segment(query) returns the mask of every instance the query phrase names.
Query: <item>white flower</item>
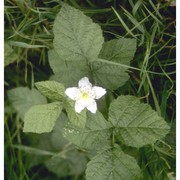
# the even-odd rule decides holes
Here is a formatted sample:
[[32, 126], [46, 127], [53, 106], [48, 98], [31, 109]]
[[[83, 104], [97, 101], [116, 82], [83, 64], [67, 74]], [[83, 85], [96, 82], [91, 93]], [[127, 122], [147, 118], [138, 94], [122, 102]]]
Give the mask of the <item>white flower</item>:
[[92, 85], [87, 77], [85, 77], [81, 79], [78, 84], [78, 87], [75, 87], [67, 88], [65, 92], [66, 95], [73, 100], [76, 101], [75, 104], [75, 111], [79, 113], [85, 108], [86, 108], [93, 113], [96, 113], [97, 107], [97, 105], [95, 99], [98, 99], [102, 97], [106, 92], [107, 91], [103, 88], [97, 86], [93, 86], [92, 88]]

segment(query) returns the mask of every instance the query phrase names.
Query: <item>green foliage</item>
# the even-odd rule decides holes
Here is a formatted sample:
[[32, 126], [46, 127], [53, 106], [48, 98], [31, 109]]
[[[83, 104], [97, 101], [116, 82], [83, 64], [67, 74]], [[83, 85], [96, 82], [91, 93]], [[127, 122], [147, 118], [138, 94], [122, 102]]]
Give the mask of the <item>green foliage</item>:
[[[86, 167], [86, 156], [91, 159], [88, 164], [86, 171], [86, 179], [92, 179], [174, 179], [175, 171], [175, 39], [175, 17], [169, 2], [150, 1], [146, 2], [133, 0], [123, 1], [106, 0], [101, 2], [97, 1], [65, 1], [76, 7], [74, 8], [64, 3], [62, 8], [58, 1], [26, 2], [7, 0], [5, 4], [5, 39], [12, 45], [13, 53], [8, 57], [13, 59], [7, 61], [5, 56], [5, 170], [7, 179], [75, 179], [81, 180], [85, 178], [84, 171]], [[6, 90], [14, 87], [27, 85], [33, 87], [34, 81], [43, 81], [36, 83], [38, 90], [51, 101], [61, 105], [62, 112], [55, 122], [51, 132], [42, 134], [22, 133], [23, 122], [18, 119], [20, 115], [21, 120], [30, 107], [36, 109], [34, 105], [47, 104], [46, 98], [34, 89], [21, 90], [8, 93], [8, 97], [17, 113], [18, 117], [9, 107], [9, 102], [6, 98]], [[66, 98], [64, 94], [64, 88], [77, 86], [78, 80], [85, 76], [90, 78], [93, 84], [102, 86], [108, 90], [103, 102], [98, 105], [100, 112], [94, 114], [84, 111], [80, 115], [74, 111], [74, 102]], [[37, 115], [33, 120], [32, 129], [45, 119]], [[9, 62], [14, 62], [14, 52], [19, 63], [14, 63], [9, 66]], [[51, 74], [50, 65], [54, 74], [49, 81], [45, 81]], [[54, 118], [50, 118], [43, 126], [51, 124]], [[31, 163], [31, 167], [27, 168], [27, 158]], [[39, 140], [39, 144], [34, 147], [34, 141]], [[102, 31], [106, 41], [103, 45]], [[119, 96], [123, 94], [129, 94], [135, 96]], [[48, 117], [51, 113], [44, 108]], [[51, 49], [47, 57], [47, 48]], [[51, 30], [55, 18], [55, 26]], [[76, 146], [84, 151], [76, 150]], [[23, 146], [24, 141], [29, 146]], [[140, 103], [139, 99], [147, 104]], [[52, 46], [53, 36], [55, 41]], [[169, 132], [169, 124], [172, 128]], [[27, 153], [31, 154], [29, 159]], [[91, 17], [96, 24], [87, 15]], [[157, 110], [158, 114], [153, 109]], [[163, 119], [167, 121], [168, 125]]]
[[[61, 114], [58, 118], [55, 123], [55, 125], [51, 133], [47, 133], [39, 135], [39, 139], [35, 146], [36, 147], [20, 146], [14, 146], [17, 148], [29, 153], [29, 154], [26, 159], [31, 162], [30, 163], [30, 167], [33, 166], [38, 165], [43, 163], [47, 168], [49, 171], [54, 173], [59, 177], [61, 177], [69, 175], [77, 175], [81, 173], [85, 170], [85, 168], [87, 161], [85, 154], [77, 150], [74, 146], [70, 144], [68, 140], [63, 137], [62, 132], [62, 131], [66, 124], [68, 120], [67, 115], [66, 117], [65, 113], [61, 113]], [[32, 135], [31, 133], [31, 137], [32, 139]], [[35, 138], [34, 135], [33, 138]]]
[[[120, 38], [121, 39], [117, 39], [109, 41], [104, 43], [100, 53], [99, 58], [108, 60], [113, 62], [117, 62], [120, 64], [130, 65], [130, 62], [132, 59], [136, 50], [136, 40], [134, 39]], [[112, 90], [116, 89], [121, 86], [129, 79], [129, 75], [127, 73], [127, 68], [119, 66], [113, 65], [108, 64], [106, 63], [95, 61], [93, 64], [93, 76], [96, 81], [103, 86], [107, 88]]]
[[65, 90], [63, 85], [57, 82], [53, 81], [42, 81], [44, 82], [39, 82], [35, 83], [36, 86], [41, 93], [48, 98], [55, 101], [59, 101], [64, 100], [65, 96]]
[[86, 175], [87, 180], [97, 179], [98, 180], [122, 180], [127, 179], [131, 180], [136, 179], [140, 172], [140, 169], [135, 159], [132, 157], [126, 154], [124, 154], [120, 147], [116, 146], [113, 148], [109, 148], [105, 149], [100, 152], [87, 164]]
[[140, 103], [138, 99], [136, 97], [130, 96], [119, 96], [118, 98], [111, 103], [109, 110], [109, 120], [122, 136], [125, 143], [127, 145], [135, 147], [140, 147], [147, 144], [151, 144], [156, 142], [159, 139], [163, 138], [169, 131], [169, 127], [162, 117], [158, 116], [157, 112], [151, 109], [151, 108], [148, 104], [144, 104]]
[[39, 93], [40, 92], [35, 89], [30, 89], [27, 87], [19, 87], [8, 91], [8, 96], [11, 101], [13, 106], [18, 113], [21, 119], [24, 119], [24, 114], [28, 111], [31, 106], [41, 104], [46, 104], [47, 102], [46, 98]]
[[[61, 152], [53, 157], [44, 162], [46, 163], [45, 164], [48, 169], [56, 174], [60, 177], [66, 176], [69, 175], [77, 175], [82, 173], [85, 169], [85, 168], [87, 161], [84, 154], [82, 153], [80, 153], [75, 149], [71, 150], [70, 150], [67, 152], [66, 153]], [[63, 153], [63, 156], [65, 157], [62, 157], [62, 153]]]
[[76, 112], [74, 107], [75, 105], [74, 101], [73, 101], [69, 99], [67, 99], [67, 100], [64, 104], [68, 117], [70, 122], [76, 126], [81, 127], [81, 128], [85, 127], [86, 121], [86, 109], [85, 109], [79, 113]]
[[87, 63], [90, 61], [94, 61], [97, 57], [102, 47], [102, 45], [104, 41], [102, 35], [102, 31], [98, 25], [92, 22], [90, 18], [86, 16], [80, 11], [64, 3], [62, 6], [60, 13], [57, 14], [54, 24], [53, 31], [55, 36], [54, 39], [54, 48], [61, 58], [65, 60], [66, 61], [76, 61], [80, 63], [82, 62], [80, 61], [87, 61]]
[[66, 138], [71, 142], [75, 144], [81, 148], [90, 149], [95, 149], [102, 148], [104, 145], [107, 146], [107, 144], [110, 144], [110, 133], [109, 129], [110, 125], [104, 118], [102, 114], [100, 112], [96, 112], [96, 114], [88, 113], [86, 123], [86, 127], [84, 128], [80, 128], [72, 124], [68, 124], [64, 129], [64, 131], [63, 133], [65, 138]]
[[55, 37], [54, 40], [54, 49], [49, 52], [49, 59], [50, 65], [55, 75], [51, 79], [61, 82], [66, 86], [71, 86], [75, 84], [78, 80], [84, 76], [92, 76], [96, 82], [105, 87], [112, 90], [116, 89], [121, 86], [129, 79], [129, 75], [127, 73], [127, 67], [116, 66], [105, 63], [99, 62], [98, 58], [104, 59], [109, 61], [118, 62], [120, 66], [122, 64], [129, 65], [134, 55], [136, 48], [136, 39], [131, 39], [123, 38], [106, 42], [102, 45], [103, 42], [102, 33], [99, 25], [92, 22], [89, 17], [87, 17], [77, 10], [71, 7], [64, 3], [60, 12], [57, 16], [53, 28]]
[[52, 147], [56, 150], [63, 149], [63, 147], [67, 145], [69, 142], [63, 135], [63, 129], [66, 125], [68, 121], [68, 119], [66, 115], [64, 115], [66, 114], [62, 112], [56, 121], [55, 125], [52, 132], [51, 131], [51, 135], [49, 139], [51, 140], [49, 140], [51, 143]]
[[76, 149], [75, 149], [73, 145], [70, 145], [69, 141], [63, 137], [62, 132], [68, 120], [67, 115], [66, 117], [65, 113], [61, 113], [61, 114], [57, 120], [54, 127], [52, 132], [49, 135], [45, 134], [44, 138], [41, 134], [41, 139], [39, 143], [38, 148], [48, 151], [53, 152], [51, 157], [40, 159], [41, 164], [43, 162], [48, 169], [50, 171], [54, 173], [58, 176], [61, 177], [69, 175], [77, 175], [81, 173], [85, 170], [85, 166], [87, 162], [86, 155], [81, 152]]
[[[84, 110], [80, 113], [76, 113], [74, 107], [74, 102], [68, 98], [67, 98], [65, 94], [65, 90], [63, 85], [57, 82], [53, 81], [44, 81], [36, 83], [35, 84], [36, 86], [41, 93], [48, 98], [56, 102], [47, 105], [37, 106], [33, 106], [26, 114], [24, 122], [24, 132], [33, 132], [38, 133], [49, 132], [53, 130], [54, 124], [56, 120], [60, 114], [63, 108], [66, 110], [70, 122], [79, 127], [84, 127], [86, 123], [86, 110]], [[22, 103], [21, 105], [19, 102], [20, 106], [19, 110], [22, 111], [21, 109]], [[30, 104], [28, 107], [29, 108], [35, 104]], [[13, 99], [14, 95], [11, 95], [11, 99]], [[17, 99], [13, 100], [17, 103]], [[45, 127], [43, 124], [46, 123]], [[27, 108], [25, 109], [27, 112]]]
[[57, 119], [59, 116], [62, 110], [62, 103], [58, 102], [53, 102], [55, 103], [52, 103], [44, 105], [38, 105], [31, 107], [27, 113], [25, 114], [24, 121], [24, 127], [23, 131], [25, 132], [29, 132], [40, 133], [48, 132], [52, 131], [53, 128]]
[[52, 69], [55, 75], [52, 76], [51, 79], [59, 82], [64, 84], [65, 87], [76, 86], [78, 81], [83, 77], [88, 76], [88, 73], [89, 69], [86, 63], [86, 61], [81, 61], [80, 63], [77, 59], [77, 61], [66, 61], [60, 56], [59, 56], [57, 52], [53, 49], [48, 52], [49, 62]]
[[18, 58], [17, 54], [16, 54], [12, 48], [8, 43], [4, 43], [4, 66], [7, 66], [12, 63], [16, 61]]

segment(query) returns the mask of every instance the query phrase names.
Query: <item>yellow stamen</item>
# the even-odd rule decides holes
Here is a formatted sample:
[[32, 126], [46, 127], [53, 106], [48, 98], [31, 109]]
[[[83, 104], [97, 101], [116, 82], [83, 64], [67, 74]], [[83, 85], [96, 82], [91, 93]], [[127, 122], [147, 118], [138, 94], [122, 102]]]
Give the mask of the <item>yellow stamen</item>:
[[82, 92], [80, 95], [80, 99], [89, 99], [90, 97], [88, 92]]

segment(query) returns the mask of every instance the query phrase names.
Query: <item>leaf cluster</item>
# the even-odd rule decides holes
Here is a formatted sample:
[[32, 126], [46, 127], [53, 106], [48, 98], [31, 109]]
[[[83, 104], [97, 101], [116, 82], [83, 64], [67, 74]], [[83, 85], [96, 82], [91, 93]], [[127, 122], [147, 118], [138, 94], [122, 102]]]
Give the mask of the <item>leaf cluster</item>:
[[[118, 18], [127, 31], [135, 39], [116, 37], [119, 38], [104, 43], [101, 29], [99, 25], [93, 23], [91, 19], [78, 10], [71, 7], [64, 3], [55, 20], [53, 31], [54, 35], [53, 49], [48, 52], [50, 66], [55, 74], [50, 79], [50, 81], [36, 82], [36, 86], [42, 95], [35, 89], [20, 88], [18, 95], [18, 89], [11, 90], [8, 94], [15, 108], [20, 116], [24, 121], [24, 131], [37, 133], [52, 132], [51, 139], [48, 135], [43, 137], [41, 143], [47, 144], [46, 150], [52, 158], [46, 162], [44, 161], [47, 168], [60, 176], [72, 175], [81, 173], [84, 169], [86, 162], [84, 155], [75, 149], [66, 148], [68, 142], [75, 144], [78, 148], [86, 152], [90, 152], [95, 151], [95, 154], [91, 155], [91, 161], [87, 164], [86, 175], [87, 179], [122, 179], [133, 179], [140, 176], [140, 169], [136, 160], [127, 153], [123, 148], [125, 146], [139, 148], [148, 144], [153, 144], [158, 140], [163, 138], [169, 132], [169, 126], [165, 122], [149, 105], [140, 103], [138, 98], [131, 96], [119, 96], [116, 100], [112, 96], [112, 92], [126, 83], [129, 78], [128, 71], [132, 59], [136, 50], [136, 39], [139, 39], [126, 27], [118, 13], [113, 9]], [[82, 114], [77, 114], [74, 110], [74, 103], [65, 97], [64, 91], [66, 87], [77, 85], [78, 80], [84, 76], [88, 76], [94, 84], [98, 84], [108, 89], [108, 96], [112, 98], [108, 104], [102, 103], [101, 109], [106, 109], [105, 115], [98, 111], [95, 115], [83, 111]], [[141, 77], [144, 83], [139, 85], [139, 93], [143, 86], [148, 92], [148, 88], [144, 85], [148, 77], [146, 73], [147, 64], [145, 62], [142, 66]], [[136, 28], [143, 34], [146, 40], [149, 36], [145, 35], [146, 29], [135, 21], [132, 21]], [[66, 155], [57, 153], [53, 154], [51, 151], [63, 151], [63, 147], [65, 147]], [[156, 108], [158, 111], [157, 98], [153, 96]], [[12, 63], [16, 57], [16, 55], [6, 63]], [[150, 42], [147, 46], [147, 49], [151, 49], [152, 38]], [[134, 20], [127, 12], [125, 12], [129, 19]], [[15, 53], [7, 48], [8, 54]], [[154, 26], [154, 34], [159, 27]], [[63, 142], [56, 141], [59, 137]], [[138, 15], [134, 8], [133, 13]], [[37, 48], [34, 44], [31, 48]], [[43, 142], [44, 137], [48, 141]], [[77, 164], [79, 158], [81, 163]], [[154, 17], [151, 13], [149, 17]], [[23, 97], [21, 92], [25, 92]], [[110, 99], [106, 98], [106, 103]], [[8, 55], [6, 59], [12, 56]], [[63, 126], [60, 122], [64, 122]], [[73, 165], [76, 164], [77, 169]], [[60, 166], [64, 168], [57, 168]], [[148, 84], [152, 83], [148, 81]]]

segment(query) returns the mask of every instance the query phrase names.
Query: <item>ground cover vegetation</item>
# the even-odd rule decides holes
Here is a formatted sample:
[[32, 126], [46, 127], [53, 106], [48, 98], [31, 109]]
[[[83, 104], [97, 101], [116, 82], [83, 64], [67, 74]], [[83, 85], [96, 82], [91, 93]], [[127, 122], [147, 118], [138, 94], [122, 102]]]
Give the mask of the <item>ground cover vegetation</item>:
[[[171, 2], [150, 0], [146, 1], [136, 1], [132, 0], [124, 1], [112, 0], [98, 1], [90, 0], [84, 1], [78, 0], [56, 1], [16, 1], [6, 0], [4, 9], [5, 27], [5, 38], [4, 45], [5, 49], [4, 60], [5, 112], [4, 126], [5, 132], [4, 136], [5, 142], [5, 179], [85, 179], [90, 180], [97, 179], [101, 180], [108, 179], [175, 179], [176, 167], [175, 150], [176, 146], [175, 141], [176, 117], [175, 104], [175, 80], [176, 60], [175, 7]], [[83, 77], [88, 77], [93, 86], [106, 89], [101, 95], [97, 90], [93, 99], [97, 99], [97, 108], [93, 106], [83, 105], [83, 110], [76, 112], [75, 105], [77, 101], [76, 97], [68, 97], [67, 88], [77, 87]], [[89, 95], [80, 93], [84, 103]]]

